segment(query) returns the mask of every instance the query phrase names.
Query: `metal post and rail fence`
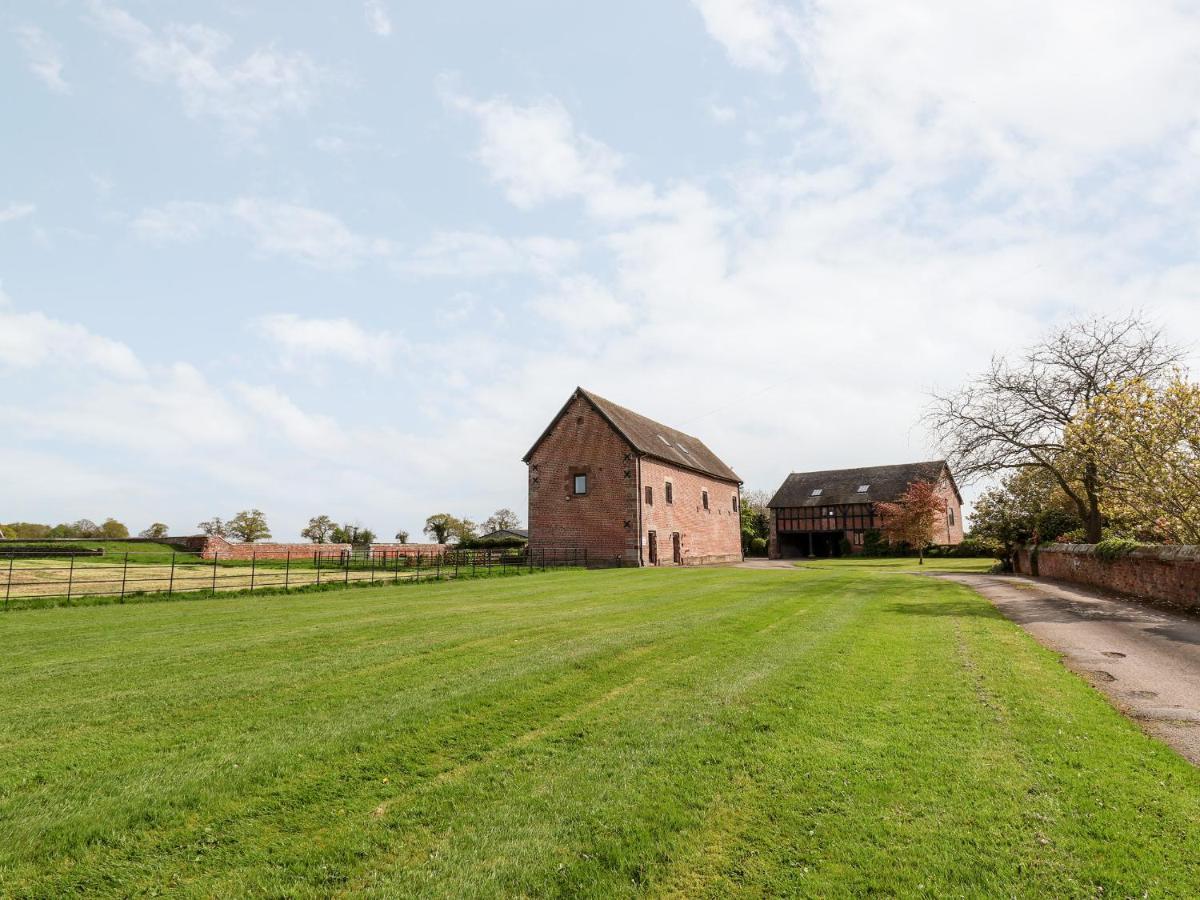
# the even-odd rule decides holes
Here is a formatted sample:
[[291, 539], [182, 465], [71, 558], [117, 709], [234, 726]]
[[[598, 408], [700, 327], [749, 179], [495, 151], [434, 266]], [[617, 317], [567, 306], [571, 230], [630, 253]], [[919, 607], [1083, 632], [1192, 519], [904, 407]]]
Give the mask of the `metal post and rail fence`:
[[203, 558], [186, 552], [131, 551], [108, 555], [87, 550], [76, 553], [39, 553], [36, 548], [0, 547], [0, 589], [4, 610], [44, 605], [69, 605], [99, 596], [118, 602], [151, 595], [169, 598], [179, 595], [216, 595], [222, 592], [287, 592], [312, 586], [345, 587], [366, 583], [392, 583], [512, 574], [589, 566], [588, 551], [580, 548], [474, 549], [412, 554], [401, 551], [322, 551], [316, 546], [311, 554], [289, 552], [284, 555]]

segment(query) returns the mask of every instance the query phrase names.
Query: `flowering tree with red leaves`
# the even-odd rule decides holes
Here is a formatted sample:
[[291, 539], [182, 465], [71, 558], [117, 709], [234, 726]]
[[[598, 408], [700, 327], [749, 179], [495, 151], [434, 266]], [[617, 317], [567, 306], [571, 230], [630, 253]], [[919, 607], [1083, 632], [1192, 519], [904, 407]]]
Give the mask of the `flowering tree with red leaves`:
[[927, 481], [914, 481], [909, 484], [905, 492], [898, 501], [893, 503], [881, 502], [875, 504], [876, 513], [882, 520], [882, 532], [892, 544], [906, 543], [918, 550], [919, 565], [923, 565], [924, 548], [932, 541], [935, 526], [939, 517], [945, 510], [945, 500], [938, 494], [936, 485]]

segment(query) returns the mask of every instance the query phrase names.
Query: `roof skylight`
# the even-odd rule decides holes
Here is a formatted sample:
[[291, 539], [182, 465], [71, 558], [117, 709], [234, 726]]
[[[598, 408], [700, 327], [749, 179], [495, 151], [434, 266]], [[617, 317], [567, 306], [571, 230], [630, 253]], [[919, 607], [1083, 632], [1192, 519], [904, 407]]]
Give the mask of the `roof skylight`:
[[811, 491], [811, 496], [820, 496], [823, 492], [823, 488], [816, 488]]
[[870, 489], [870, 484], [860, 484], [857, 489], [857, 493], [865, 493]]

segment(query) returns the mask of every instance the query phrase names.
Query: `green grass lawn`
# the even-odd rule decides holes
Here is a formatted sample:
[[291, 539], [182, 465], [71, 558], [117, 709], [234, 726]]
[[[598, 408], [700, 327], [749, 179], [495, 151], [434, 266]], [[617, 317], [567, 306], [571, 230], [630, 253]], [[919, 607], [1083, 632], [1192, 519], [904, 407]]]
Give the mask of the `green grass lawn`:
[[786, 570], [613, 570], [306, 595], [14, 612], [0, 618], [0, 886], [1, 895], [329, 896], [671, 895], [1183, 896], [1200, 895], [1200, 772], [1141, 732], [982, 599], [957, 585], [878, 568], [837, 565]]

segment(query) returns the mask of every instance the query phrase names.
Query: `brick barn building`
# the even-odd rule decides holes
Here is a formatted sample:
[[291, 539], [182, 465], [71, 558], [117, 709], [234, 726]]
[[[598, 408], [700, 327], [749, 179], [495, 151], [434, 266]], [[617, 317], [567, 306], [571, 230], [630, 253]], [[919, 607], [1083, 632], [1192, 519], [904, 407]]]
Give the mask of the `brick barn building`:
[[933, 543], [956, 544], [962, 542], [961, 496], [945, 460], [861, 468], [790, 474], [769, 503], [770, 521], [769, 556], [773, 558], [841, 555], [844, 537], [851, 553], [862, 553], [866, 532], [880, 529], [881, 523], [875, 512], [874, 503], [898, 501], [912, 481], [926, 481], [936, 484], [945, 505], [944, 513], [936, 524]]
[[529, 546], [535, 551], [542, 548], [586, 548], [591, 562], [642, 565], [693, 565], [741, 561], [740, 477], [697, 438], [661, 424], [578, 387], [523, 459], [528, 465], [529, 508], [528, 513]]

